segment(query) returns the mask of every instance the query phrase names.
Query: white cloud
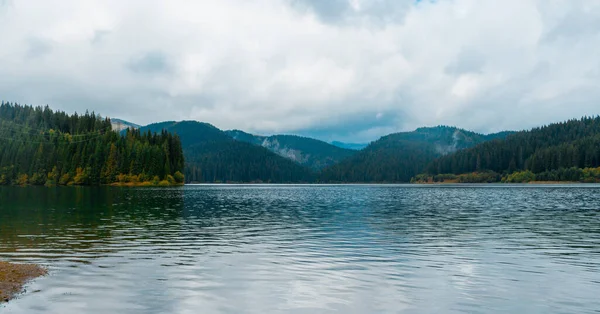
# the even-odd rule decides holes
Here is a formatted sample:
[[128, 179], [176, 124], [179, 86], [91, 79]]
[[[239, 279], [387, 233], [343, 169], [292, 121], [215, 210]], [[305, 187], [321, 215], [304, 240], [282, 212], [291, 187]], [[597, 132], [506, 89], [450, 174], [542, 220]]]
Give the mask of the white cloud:
[[277, 132], [311, 134], [322, 138], [361, 141], [370, 140], [386, 132], [406, 130], [425, 125], [449, 124], [482, 132], [526, 128], [545, 123], [600, 113], [600, 58], [600, 2], [580, 0], [509, 0], [505, 1], [477, 0], [402, 1], [392, 0], [337, 0], [333, 1], [293, 0], [153, 1], [131, 0], [64, 1], [21, 0], [0, 2], [0, 99], [45, 105], [69, 111], [90, 109], [108, 115], [143, 123], [172, 119], [195, 119], [212, 123], [221, 128], [238, 128], [259, 133]]

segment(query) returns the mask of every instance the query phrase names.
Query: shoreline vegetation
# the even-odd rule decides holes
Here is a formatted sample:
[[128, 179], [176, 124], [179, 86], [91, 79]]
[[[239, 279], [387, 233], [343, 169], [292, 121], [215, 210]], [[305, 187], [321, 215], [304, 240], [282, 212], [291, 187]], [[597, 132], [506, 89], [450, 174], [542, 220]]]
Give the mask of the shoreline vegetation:
[[[95, 186], [104, 186], [125, 187], [161, 187], [184, 186], [184, 176], [180, 172], [176, 172], [174, 176], [168, 175], [161, 181], [157, 176], [151, 180], [141, 181], [138, 179], [129, 179], [131, 176], [127, 175], [119, 175], [116, 177], [127, 177], [127, 179], [120, 179], [116, 182], [105, 184], [100, 184]], [[49, 183], [47, 182], [43, 185], [34, 184], [29, 182], [23, 179], [20, 183], [6, 184], [0, 184], [0, 186], [5, 185], [19, 186], [23, 187], [30, 186], [43, 186], [47, 187], [66, 186], [93, 186], [95, 185], [88, 185], [78, 184], [74, 181], [70, 181], [65, 184], [61, 184]], [[139, 176], [133, 176], [137, 178]]]
[[522, 183], [545, 184], [594, 183], [600, 183], [600, 167], [594, 168], [582, 168], [572, 167], [570, 168], [562, 168], [536, 173], [529, 170], [500, 174], [493, 171], [488, 171], [474, 172], [462, 174], [439, 174], [435, 175], [427, 174], [421, 174], [411, 179], [411, 183], [424, 184], [441, 184], [464, 183]]
[[23, 292], [23, 288], [26, 283], [35, 278], [43, 276], [47, 274], [47, 270], [39, 265], [31, 264], [19, 264], [0, 261], [0, 303], [8, 302], [21, 292]]

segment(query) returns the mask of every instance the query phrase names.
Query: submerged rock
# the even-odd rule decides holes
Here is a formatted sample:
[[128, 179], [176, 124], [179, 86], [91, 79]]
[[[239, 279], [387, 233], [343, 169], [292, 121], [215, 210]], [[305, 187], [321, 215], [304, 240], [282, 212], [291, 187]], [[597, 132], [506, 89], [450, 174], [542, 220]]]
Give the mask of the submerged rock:
[[0, 303], [7, 302], [17, 294], [21, 292], [25, 283], [32, 279], [45, 275], [48, 271], [46, 269], [38, 265], [30, 264], [17, 264], [0, 261]]

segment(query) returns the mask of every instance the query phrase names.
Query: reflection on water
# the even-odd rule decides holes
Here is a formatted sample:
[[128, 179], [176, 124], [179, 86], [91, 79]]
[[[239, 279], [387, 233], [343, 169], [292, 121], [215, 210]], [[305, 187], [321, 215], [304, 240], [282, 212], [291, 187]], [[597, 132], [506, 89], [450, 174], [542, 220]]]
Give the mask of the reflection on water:
[[328, 312], [360, 313], [379, 312], [431, 313], [456, 312], [484, 313], [497, 312], [596, 312], [600, 305], [600, 186], [577, 186], [193, 186], [159, 189], [0, 187], [0, 259], [45, 264], [52, 274], [31, 284], [26, 294], [0, 309], [9, 313], [95, 313]]

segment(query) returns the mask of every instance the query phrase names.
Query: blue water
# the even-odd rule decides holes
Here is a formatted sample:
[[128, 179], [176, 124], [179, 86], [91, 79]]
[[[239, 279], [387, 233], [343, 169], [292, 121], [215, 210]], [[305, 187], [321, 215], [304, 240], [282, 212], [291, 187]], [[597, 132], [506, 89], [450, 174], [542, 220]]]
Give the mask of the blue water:
[[598, 313], [600, 309], [600, 185], [538, 186], [534, 185], [436, 186], [397, 185], [299, 186], [267, 185], [203, 185], [161, 189], [147, 188], [0, 188], [0, 260], [40, 263], [48, 267], [50, 274], [31, 283], [20, 297], [0, 307], [2, 313], [372, 313]]

